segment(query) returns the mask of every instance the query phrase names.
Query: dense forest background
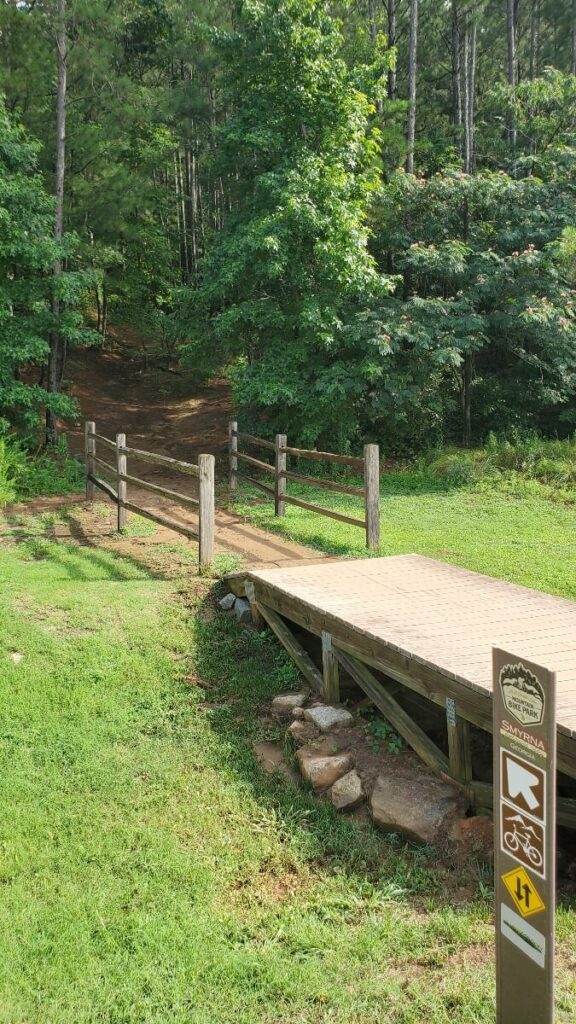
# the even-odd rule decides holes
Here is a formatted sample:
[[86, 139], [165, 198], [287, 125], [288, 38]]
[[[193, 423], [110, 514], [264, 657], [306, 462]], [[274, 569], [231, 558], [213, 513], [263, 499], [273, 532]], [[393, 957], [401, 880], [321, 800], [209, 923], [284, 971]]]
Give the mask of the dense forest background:
[[355, 0], [3, 0], [0, 6], [0, 89], [6, 100], [0, 114], [0, 425], [30, 437], [46, 419], [46, 437], [54, 442], [60, 417], [73, 414], [66, 383], [66, 353], [71, 345], [104, 344], [111, 324], [127, 325], [154, 343], [154, 358], [199, 377], [218, 372], [230, 373], [242, 425], [270, 433], [289, 428], [292, 440], [345, 449], [372, 438], [402, 456], [449, 442], [476, 444], [491, 431], [568, 436], [576, 429], [576, 3], [572, 0]]

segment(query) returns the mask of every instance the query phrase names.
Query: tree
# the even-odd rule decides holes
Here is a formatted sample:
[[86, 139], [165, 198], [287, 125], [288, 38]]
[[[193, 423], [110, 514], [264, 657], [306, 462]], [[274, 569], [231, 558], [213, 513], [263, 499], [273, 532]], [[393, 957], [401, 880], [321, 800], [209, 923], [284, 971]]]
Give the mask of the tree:
[[245, 408], [266, 409], [271, 422], [285, 422], [288, 411], [293, 434], [317, 441], [329, 425], [333, 430], [334, 402], [342, 409], [339, 425], [343, 441], [356, 427], [355, 396], [359, 378], [348, 367], [355, 354], [349, 349], [343, 328], [350, 309], [382, 284], [367, 250], [366, 210], [377, 181], [378, 136], [370, 124], [373, 108], [355, 87], [340, 55], [341, 35], [325, 0], [246, 0], [237, 7], [237, 31], [220, 35], [218, 46], [226, 74], [228, 119], [221, 129], [219, 171], [229, 182], [232, 208], [201, 267], [199, 291], [187, 297], [183, 312], [187, 326], [198, 323], [204, 346], [217, 346], [224, 357], [236, 359], [235, 381], [237, 401]]
[[418, 6], [419, 0], [410, 0], [410, 18], [408, 64], [408, 120], [407, 143], [407, 155], [406, 168], [409, 173], [414, 173], [414, 156], [416, 121], [417, 60], [418, 18]]
[[33, 435], [39, 424], [42, 411], [49, 408], [53, 418], [73, 413], [73, 403], [66, 396], [31, 382], [31, 368], [45, 364], [49, 350], [49, 338], [56, 332], [69, 342], [83, 340], [82, 319], [72, 308], [87, 283], [81, 274], [68, 273], [53, 277], [52, 270], [57, 262], [74, 255], [69, 241], [54, 238], [54, 201], [48, 197], [37, 169], [38, 148], [8, 116], [2, 103], [0, 109], [0, 426], [17, 426], [25, 435]]
[[391, 339], [390, 357], [381, 370], [382, 389], [372, 414], [382, 416], [379, 434], [404, 447], [455, 437], [467, 444], [483, 438], [497, 423], [500, 430], [514, 427], [571, 430], [575, 427], [574, 398], [576, 394], [576, 336], [575, 297], [567, 270], [571, 235], [559, 246], [557, 241], [570, 217], [573, 202], [570, 175], [544, 182], [531, 176], [518, 180], [501, 173], [464, 174], [455, 170], [426, 181], [399, 174], [388, 188], [381, 237], [394, 246], [394, 261], [404, 278], [403, 287], [371, 313], [373, 328]]
[[[55, 43], [57, 63], [56, 134], [55, 211], [54, 236], [57, 246], [53, 270], [54, 276], [57, 280], [62, 273], [61, 244], [64, 232], [64, 200], [66, 145], [66, 105], [68, 49], [66, 0], [58, 0], [55, 29]], [[50, 335], [50, 349], [48, 358], [47, 389], [50, 394], [56, 394], [60, 391], [65, 363], [65, 339], [56, 331]], [[46, 407], [46, 442], [54, 445], [57, 440], [57, 421], [52, 407], [49, 402]], [[55, 323], [58, 323], [60, 311], [60, 298], [57, 283], [53, 293], [52, 308]]]

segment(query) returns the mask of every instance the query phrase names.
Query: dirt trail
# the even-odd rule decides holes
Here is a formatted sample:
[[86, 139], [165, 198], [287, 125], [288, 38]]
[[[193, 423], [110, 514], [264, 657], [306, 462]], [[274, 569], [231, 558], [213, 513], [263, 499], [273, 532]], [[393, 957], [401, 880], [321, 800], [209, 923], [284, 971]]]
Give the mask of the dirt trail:
[[[66, 377], [73, 382], [71, 390], [80, 407], [80, 420], [76, 426], [66, 431], [73, 454], [83, 454], [83, 433], [85, 420], [95, 420], [97, 432], [111, 438], [118, 432], [124, 432], [130, 446], [194, 463], [201, 452], [215, 455], [220, 488], [225, 487], [227, 427], [231, 408], [230, 390], [223, 380], [191, 387], [189, 378], [155, 368], [146, 368], [142, 346], [135, 339], [123, 337], [122, 341], [107, 349], [76, 350], [70, 360]], [[237, 555], [248, 564], [284, 565], [295, 562], [323, 560], [323, 556], [313, 550], [272, 535], [248, 524], [232, 511], [219, 507], [216, 518], [216, 552]], [[192, 478], [167, 472], [160, 467], [130, 460], [128, 472], [184, 493], [196, 485]], [[195, 524], [195, 514], [162, 498], [131, 488], [131, 497], [146, 508], [157, 508], [182, 524]], [[161, 534], [174, 539], [175, 534], [160, 527]], [[107, 462], [111, 453], [102, 451], [100, 456]]]

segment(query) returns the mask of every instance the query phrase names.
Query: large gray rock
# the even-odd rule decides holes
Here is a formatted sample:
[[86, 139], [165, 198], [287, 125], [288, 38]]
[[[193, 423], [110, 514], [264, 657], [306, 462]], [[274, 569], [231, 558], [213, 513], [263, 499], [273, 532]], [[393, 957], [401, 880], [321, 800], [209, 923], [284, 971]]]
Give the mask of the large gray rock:
[[330, 797], [333, 804], [338, 810], [345, 811], [351, 810], [358, 806], [364, 798], [362, 782], [357, 772], [354, 768], [332, 785], [330, 792]]
[[219, 608], [224, 611], [230, 611], [234, 607], [236, 599], [235, 595], [232, 593], [228, 593], [218, 602]]
[[278, 716], [282, 716], [291, 717], [294, 709], [302, 707], [306, 700], [308, 695], [307, 691], [301, 691], [277, 695], [273, 700], [271, 706], [272, 713]]
[[379, 775], [371, 797], [370, 807], [374, 823], [384, 831], [401, 833], [410, 840], [431, 845], [440, 838], [448, 823], [461, 808], [461, 795], [452, 785], [414, 771], [405, 774]]
[[318, 791], [330, 788], [337, 780], [350, 771], [353, 766], [353, 757], [348, 753], [335, 754], [327, 756], [308, 747], [304, 747], [298, 751], [297, 757], [302, 775]]
[[305, 710], [304, 714], [306, 719], [311, 722], [324, 733], [353, 724], [353, 717], [350, 712], [342, 708], [336, 707], [329, 705], [320, 704]]
[[234, 611], [237, 621], [242, 624], [251, 623], [252, 619], [250, 604], [245, 598], [236, 598], [234, 605]]

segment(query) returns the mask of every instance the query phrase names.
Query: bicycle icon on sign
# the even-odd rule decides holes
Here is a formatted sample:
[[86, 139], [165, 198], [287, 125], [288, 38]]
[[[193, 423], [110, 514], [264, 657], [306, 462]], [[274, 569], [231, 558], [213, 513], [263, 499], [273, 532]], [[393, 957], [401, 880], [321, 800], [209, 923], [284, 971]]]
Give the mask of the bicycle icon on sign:
[[535, 868], [541, 868], [543, 864], [542, 852], [533, 844], [533, 839], [538, 840], [538, 836], [535, 829], [531, 826], [526, 824], [525, 820], [520, 815], [508, 819], [508, 824], [512, 824], [512, 831], [504, 832], [504, 844], [511, 853], [517, 853], [520, 849]]

